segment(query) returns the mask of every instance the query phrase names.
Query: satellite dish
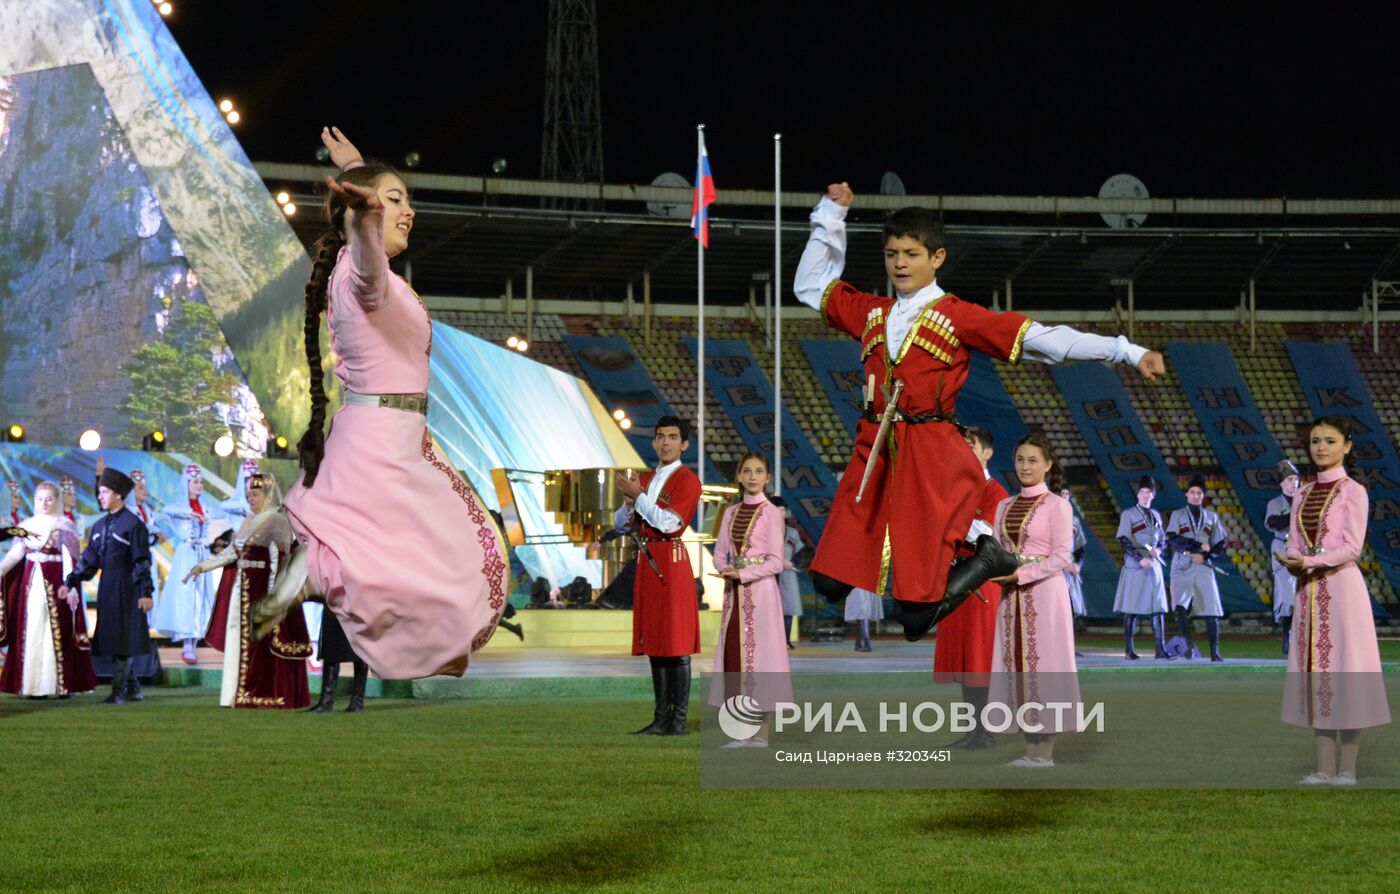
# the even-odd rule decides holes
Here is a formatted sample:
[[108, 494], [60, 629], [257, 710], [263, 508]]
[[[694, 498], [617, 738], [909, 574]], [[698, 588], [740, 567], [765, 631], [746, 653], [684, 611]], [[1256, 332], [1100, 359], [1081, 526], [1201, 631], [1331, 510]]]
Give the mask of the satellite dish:
[[[1128, 174], [1117, 174], [1106, 180], [1099, 190], [1098, 198], [1148, 198], [1149, 194], [1146, 186], [1135, 176]], [[1108, 227], [1115, 229], [1127, 229], [1140, 227], [1145, 222], [1147, 215], [1142, 213], [1127, 214], [1103, 212], [1101, 216]]]
[[882, 195], [895, 195], [902, 196], [907, 194], [906, 188], [901, 178], [895, 173], [891, 171], [887, 171], [882, 175], [878, 192]]
[[[681, 219], [688, 219], [690, 215], [690, 204], [674, 204], [658, 202], [647, 202], [648, 213], [654, 216]], [[683, 175], [673, 172], [667, 172], [659, 175], [652, 181], [651, 186], [690, 188], [691, 184]]]

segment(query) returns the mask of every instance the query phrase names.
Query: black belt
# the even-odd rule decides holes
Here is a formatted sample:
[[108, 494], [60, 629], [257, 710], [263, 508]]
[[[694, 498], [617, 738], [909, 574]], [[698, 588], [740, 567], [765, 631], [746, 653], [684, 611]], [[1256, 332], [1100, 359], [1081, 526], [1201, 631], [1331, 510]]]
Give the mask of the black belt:
[[[953, 416], [941, 413], [923, 414], [911, 414], [897, 408], [894, 417], [894, 421], [910, 424], [917, 424], [941, 422], [951, 423], [961, 430], [963, 426]], [[872, 408], [866, 407], [861, 415], [865, 421], [876, 423], [880, 422], [880, 416], [874, 413]]]

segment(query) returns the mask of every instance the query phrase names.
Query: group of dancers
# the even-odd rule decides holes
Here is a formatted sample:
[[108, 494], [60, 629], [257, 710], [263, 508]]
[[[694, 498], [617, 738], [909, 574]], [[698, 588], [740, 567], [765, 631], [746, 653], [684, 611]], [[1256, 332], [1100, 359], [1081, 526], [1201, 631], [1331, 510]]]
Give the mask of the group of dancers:
[[[490, 639], [506, 607], [507, 560], [499, 529], [470, 485], [440, 457], [425, 424], [432, 333], [427, 309], [388, 262], [407, 248], [415, 217], [405, 181], [388, 166], [366, 162], [339, 130], [326, 128], [321, 136], [340, 174], [326, 179], [328, 228], [316, 245], [306, 294], [305, 341], [311, 392], [310, 427], [297, 445], [302, 474], [278, 509], [275, 483], [265, 475], [229, 550], [194, 564], [189, 574], [224, 568], [218, 594], [229, 594], [214, 631], [241, 670], [224, 690], [248, 693], [252, 708], [305, 698], [275, 674], [243, 681], [243, 672], [297, 659], [307, 635], [291, 612], [306, 598], [322, 600], [353, 651], [380, 677], [399, 679], [465, 673], [472, 655]], [[841, 479], [811, 569], [818, 592], [835, 603], [859, 590], [891, 593], [907, 639], [916, 642], [991, 585], [1003, 592], [962, 612], [995, 611], [988, 665], [953, 672], [1055, 676], [1059, 700], [1078, 700], [1067, 570], [1073, 563], [1073, 516], [1049, 442], [1032, 434], [1014, 448], [1019, 493], [990, 501], [986, 470], [952, 414], [974, 350], [1007, 362], [1091, 360], [1130, 364], [1149, 380], [1166, 371], [1161, 354], [1128, 341], [1042, 325], [1014, 312], [997, 313], [942, 291], [936, 276], [947, 258], [942, 223], [933, 211], [911, 207], [889, 215], [884, 226], [885, 267], [897, 297], [868, 294], [840, 279], [846, 256], [845, 218], [855, 194], [842, 182], [831, 185], [811, 215], [811, 235], [796, 272], [794, 293], [832, 327], [858, 340], [869, 387], [852, 457]], [[1344, 469], [1352, 444], [1342, 422], [1319, 420], [1308, 443], [1318, 476], [1294, 495], [1283, 566], [1299, 580], [1288, 669], [1300, 672], [1379, 671], [1378, 647], [1357, 560], [1366, 528], [1366, 492]], [[680, 537], [700, 498], [699, 480], [680, 464], [689, 428], [673, 416], [654, 427], [658, 466], [640, 477], [620, 473], [614, 482], [626, 501], [615, 520], [641, 547], [635, 580], [633, 653], [650, 658], [655, 700], [653, 718], [639, 733], [685, 735], [693, 656], [700, 648], [693, 573]], [[56, 521], [26, 531], [16, 547], [26, 564], [25, 585], [37, 574], [53, 614], [74, 610], [77, 585], [101, 572], [93, 649], [119, 661], [111, 702], [130, 694], [126, 662], [149, 644], [144, 613], [152, 608], [148, 528], [124, 503], [136, 482], [104, 468], [98, 491], [103, 510], [81, 555]], [[784, 570], [782, 513], [765, 495], [768, 459], [750, 454], [737, 470], [744, 496], [722, 519], [715, 564], [727, 585], [713, 699], [753, 683], [755, 699], [772, 706], [757, 678], [784, 678], [788, 663], [778, 578]], [[1318, 729], [1318, 780], [1343, 784], [1354, 778], [1358, 729], [1390, 720], [1384, 701], [1321, 699], [1309, 689], [1285, 703], [1284, 720]], [[1138, 557], [1123, 573], [1160, 576], [1161, 536], [1195, 540], [1203, 552], [1178, 551], [1188, 566], [1202, 567], [1220, 529], [1196, 503], [1167, 526], [1150, 507], [1153, 486], [1124, 534]], [[328, 429], [319, 342], [324, 313], [345, 398]], [[1023, 767], [1053, 767], [1055, 728], [1027, 732]], [[1321, 744], [1328, 730], [1341, 730], [1341, 762]], [[1200, 573], [1187, 566], [1183, 582], [1201, 600]], [[1014, 705], [1025, 689], [988, 694]], [[967, 615], [967, 626], [985, 632], [987, 620]]]

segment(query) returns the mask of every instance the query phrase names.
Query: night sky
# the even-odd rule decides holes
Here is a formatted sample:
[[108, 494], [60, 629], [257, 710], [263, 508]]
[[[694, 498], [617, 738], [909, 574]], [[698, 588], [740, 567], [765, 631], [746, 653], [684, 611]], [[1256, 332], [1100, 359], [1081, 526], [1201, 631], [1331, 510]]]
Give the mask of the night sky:
[[[645, 183], [665, 170], [693, 173], [695, 123], [705, 122], [714, 175], [720, 188], [770, 188], [773, 131], [784, 132], [784, 187], [817, 191], [833, 179], [847, 179], [859, 191], [874, 191], [884, 170], [899, 172], [911, 193], [1090, 195], [1110, 174], [1132, 172], [1161, 197], [1395, 197], [1400, 191], [1394, 102], [1400, 82], [1390, 25], [1372, 16], [1340, 19], [1335, 7], [1303, 6], [1290, 18], [1222, 15], [1171, 4], [1157, 19], [1116, 3], [1071, 15], [1022, 12], [1019, 5], [974, 4], [978, 12], [946, 13], [947, 4], [851, 4], [847, 16], [823, 15], [818, 4], [663, 4], [598, 2], [606, 181]], [[509, 176], [538, 177], [543, 113], [546, 25], [544, 0], [484, 4], [398, 3], [232, 3], [177, 0], [169, 26], [213, 96], [232, 96], [245, 116], [237, 134], [255, 161], [312, 162], [320, 125], [337, 123], [367, 152], [397, 163], [411, 149], [422, 154], [421, 171], [484, 174], [497, 156], [509, 159]]]

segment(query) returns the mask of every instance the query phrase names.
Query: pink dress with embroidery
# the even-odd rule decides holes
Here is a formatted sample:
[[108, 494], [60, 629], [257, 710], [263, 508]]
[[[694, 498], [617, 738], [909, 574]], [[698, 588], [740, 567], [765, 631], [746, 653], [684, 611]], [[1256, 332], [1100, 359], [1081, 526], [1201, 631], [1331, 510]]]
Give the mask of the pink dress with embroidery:
[[[333, 417], [318, 475], [311, 489], [299, 480], [283, 502], [300, 541], [309, 547], [309, 582], [339, 619], [354, 650], [380, 678], [401, 679], [465, 673], [471, 655], [491, 638], [506, 602], [505, 548], [492, 520], [470, 485], [437, 455], [420, 413], [386, 407], [343, 406]], [[345, 387], [361, 394], [427, 394], [432, 329], [426, 308], [403, 279], [390, 271], [378, 227], [351, 227], [351, 245], [342, 249], [328, 284], [328, 321], [337, 362], [334, 373]]]
[[1004, 585], [992, 650], [990, 702], [1001, 702], [1014, 710], [1027, 703], [1070, 705], [1061, 712], [1027, 710], [1028, 725], [1045, 727], [1025, 731], [1050, 733], [1078, 731], [1076, 706], [1080, 699], [1074, 650], [1073, 617], [1064, 571], [1072, 563], [1073, 515], [1071, 504], [1043, 484], [1022, 488], [1021, 492], [999, 503], [994, 529], [1003, 547], [1037, 560], [1018, 568], [1016, 585]]
[[1384, 687], [1378, 645], [1368, 590], [1356, 562], [1363, 548], [1370, 504], [1365, 487], [1346, 476], [1344, 468], [1338, 467], [1321, 472], [1315, 481], [1299, 489], [1293, 500], [1287, 554], [1303, 558], [1304, 572], [1298, 576], [1282, 716], [1285, 723], [1320, 729], [1357, 729], [1387, 724], [1391, 719]]
[[787, 643], [778, 579], [784, 565], [785, 520], [781, 510], [761, 495], [745, 496], [742, 502], [728, 508], [723, 517], [714, 552], [716, 569], [740, 565], [740, 583], [727, 585], [710, 694], [710, 704], [721, 705], [728, 696], [743, 694], [755, 699], [763, 711], [773, 711], [776, 703], [792, 701]]

